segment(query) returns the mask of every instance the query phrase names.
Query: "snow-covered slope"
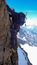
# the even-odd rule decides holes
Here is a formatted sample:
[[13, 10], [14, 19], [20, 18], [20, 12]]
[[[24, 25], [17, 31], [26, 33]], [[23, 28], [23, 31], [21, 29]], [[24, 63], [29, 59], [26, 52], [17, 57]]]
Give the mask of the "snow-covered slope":
[[17, 48], [18, 56], [18, 65], [32, 65], [29, 60], [28, 58], [28, 54], [25, 52], [26, 51], [19, 47]]
[[28, 56], [29, 59], [32, 64], [33, 65], [37, 65], [37, 47], [33, 46], [29, 46], [28, 44], [23, 44], [25, 45], [20, 44], [24, 51], [25, 50], [27, 52]]

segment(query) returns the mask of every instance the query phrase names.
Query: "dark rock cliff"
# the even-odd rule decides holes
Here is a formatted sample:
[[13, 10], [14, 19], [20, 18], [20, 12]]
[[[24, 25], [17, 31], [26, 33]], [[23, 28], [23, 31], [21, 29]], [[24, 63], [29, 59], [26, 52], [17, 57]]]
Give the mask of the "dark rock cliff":
[[5, 61], [6, 63], [9, 56], [8, 54], [10, 54], [9, 50], [10, 48], [9, 49], [10, 45], [10, 24], [9, 17], [6, 5], [5, 0], [0, 0], [0, 64], [4, 64], [5, 65]]

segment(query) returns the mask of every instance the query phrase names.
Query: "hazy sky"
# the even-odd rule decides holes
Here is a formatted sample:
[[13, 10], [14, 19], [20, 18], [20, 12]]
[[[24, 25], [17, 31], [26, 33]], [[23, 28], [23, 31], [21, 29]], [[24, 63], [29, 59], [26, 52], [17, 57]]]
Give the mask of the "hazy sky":
[[15, 9], [15, 11], [20, 12], [20, 11], [26, 13], [24, 12], [28, 12], [28, 17], [37, 17], [37, 0], [6, 0], [7, 3], [10, 7]]

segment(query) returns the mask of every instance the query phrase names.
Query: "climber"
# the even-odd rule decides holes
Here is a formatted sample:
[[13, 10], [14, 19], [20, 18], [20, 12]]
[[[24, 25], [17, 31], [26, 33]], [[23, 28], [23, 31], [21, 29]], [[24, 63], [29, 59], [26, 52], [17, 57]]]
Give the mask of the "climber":
[[11, 44], [12, 48], [16, 49], [15, 48], [14, 38], [15, 40], [16, 38], [17, 33], [19, 30], [21, 25], [22, 26], [25, 22], [26, 15], [25, 14], [21, 12], [19, 13], [15, 12], [14, 8], [13, 10], [10, 8], [9, 7], [7, 4], [7, 8], [9, 13], [9, 17], [11, 17], [12, 18], [11, 23], [10, 32], [11, 30]]

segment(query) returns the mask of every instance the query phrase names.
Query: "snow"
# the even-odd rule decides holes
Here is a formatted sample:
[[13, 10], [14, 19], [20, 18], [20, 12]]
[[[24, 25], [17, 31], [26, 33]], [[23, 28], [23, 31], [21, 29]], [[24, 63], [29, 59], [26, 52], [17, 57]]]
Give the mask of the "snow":
[[28, 44], [22, 45], [21, 43], [21, 47], [28, 53], [28, 57], [30, 61], [33, 65], [37, 65], [37, 47], [33, 46], [29, 46]]

